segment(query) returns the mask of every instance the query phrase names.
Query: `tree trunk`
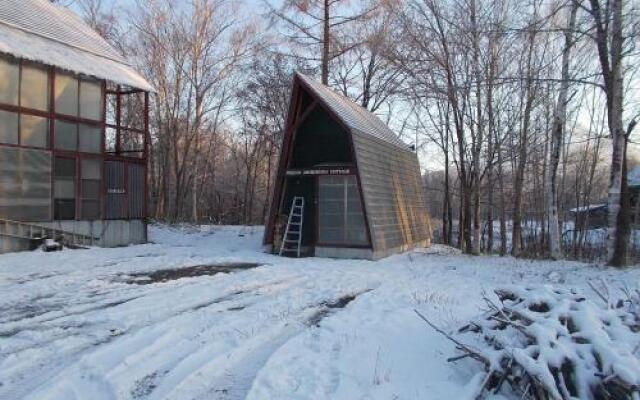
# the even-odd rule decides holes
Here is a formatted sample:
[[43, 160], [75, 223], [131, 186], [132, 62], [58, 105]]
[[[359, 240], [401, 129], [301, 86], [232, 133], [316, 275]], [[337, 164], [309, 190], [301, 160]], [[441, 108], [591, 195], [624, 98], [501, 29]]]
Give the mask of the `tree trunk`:
[[560, 90], [554, 112], [550, 152], [549, 169], [547, 187], [547, 209], [549, 220], [549, 247], [550, 257], [556, 260], [562, 258], [562, 251], [560, 243], [560, 236], [558, 210], [557, 175], [561, 149], [564, 137], [564, 128], [566, 124], [566, 113], [567, 99], [569, 87], [569, 65], [571, 49], [573, 45], [573, 34], [575, 27], [578, 2], [572, 2], [569, 20], [567, 28], [565, 32], [565, 44], [562, 55], [561, 80]]
[[[625, 207], [622, 207], [623, 194], [623, 180], [626, 184], [625, 170], [626, 164], [626, 137], [623, 127], [623, 94], [622, 47], [623, 43], [622, 24], [622, 0], [614, 0], [611, 5], [613, 17], [611, 31], [611, 68], [607, 86], [608, 118], [609, 129], [612, 137], [612, 155], [608, 201], [608, 256], [609, 264], [613, 266], [624, 266], [627, 262], [628, 242], [629, 238], [628, 227], [628, 218], [624, 218]], [[599, 36], [598, 40], [606, 40], [606, 37]]]
[[330, 39], [330, 0], [324, 0], [324, 7], [323, 30], [322, 56], [321, 75], [321, 80], [324, 85], [328, 85], [329, 65]]

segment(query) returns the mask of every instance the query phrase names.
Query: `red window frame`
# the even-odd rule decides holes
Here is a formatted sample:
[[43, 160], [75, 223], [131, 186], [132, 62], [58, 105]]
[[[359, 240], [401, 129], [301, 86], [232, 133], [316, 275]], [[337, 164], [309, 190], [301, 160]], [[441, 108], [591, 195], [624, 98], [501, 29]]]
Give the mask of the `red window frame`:
[[[55, 82], [57, 73], [68, 74], [55, 67], [25, 60], [2, 56], [10, 62], [15, 63], [19, 69], [19, 90], [21, 85], [23, 65], [35, 65], [40, 66], [47, 70], [48, 79], [49, 102], [47, 111], [22, 107], [19, 94], [18, 105], [0, 103], [0, 110], [16, 113], [18, 117], [22, 114], [48, 118], [48, 139], [46, 147], [25, 146], [21, 144], [20, 132], [18, 132], [18, 144], [0, 143], [0, 146], [48, 151], [51, 155], [51, 208], [50, 219], [54, 221], [55, 207], [55, 157], [75, 158], [76, 164], [76, 202], [75, 219], [80, 221], [82, 214], [81, 200], [82, 188], [81, 159], [86, 158], [101, 159], [101, 170], [100, 219], [104, 219], [105, 215], [106, 197], [105, 160], [112, 160], [125, 162], [125, 174], [127, 173], [129, 163], [141, 164], [145, 166], [145, 180], [144, 184], [145, 202], [144, 217], [148, 216], [146, 200], [148, 184], [146, 174], [146, 170], [149, 146], [149, 93], [142, 90], [133, 90], [123, 89], [120, 85], [116, 85], [114, 89], [107, 87], [107, 80], [99, 80], [79, 74], [73, 74], [78, 84], [78, 103], [80, 100], [81, 80], [101, 81], [102, 111], [102, 116], [100, 120], [93, 120], [71, 115], [60, 114], [56, 112], [55, 101]], [[56, 149], [55, 144], [55, 120], [88, 125], [100, 128], [101, 134], [101, 146], [100, 153], [83, 152], [76, 149], [75, 151]], [[143, 116], [142, 129], [129, 127], [121, 125], [121, 113], [120, 104], [122, 95], [140, 94], [143, 98]], [[134, 132], [142, 137], [143, 147], [141, 151], [141, 157], [131, 157], [121, 150], [120, 145], [122, 131]], [[116, 124], [106, 124], [108, 95], [116, 95], [118, 105], [116, 112]], [[116, 129], [117, 142], [115, 153], [106, 153], [105, 138], [107, 127]], [[125, 215], [129, 215], [128, 209]]]

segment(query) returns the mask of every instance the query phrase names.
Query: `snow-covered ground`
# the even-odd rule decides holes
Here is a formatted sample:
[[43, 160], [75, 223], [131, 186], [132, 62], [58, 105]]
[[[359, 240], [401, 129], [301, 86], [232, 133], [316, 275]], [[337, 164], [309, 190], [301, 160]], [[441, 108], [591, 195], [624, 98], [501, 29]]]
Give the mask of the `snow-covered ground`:
[[[447, 331], [453, 331], [483, 308], [481, 294], [503, 284], [550, 284], [589, 292], [587, 281], [598, 278], [614, 286], [639, 284], [639, 269], [621, 271], [571, 262], [557, 263], [520, 260], [509, 258], [464, 256], [441, 245], [377, 261], [281, 258], [260, 252], [261, 228], [215, 228], [199, 230], [151, 229], [152, 244], [115, 249], [67, 250], [55, 253], [38, 252], [0, 255], [0, 399], [426, 399], [464, 399], [477, 372], [471, 360], [450, 364], [445, 359], [455, 354], [454, 346], [417, 317], [414, 308]], [[208, 276], [189, 277], [141, 285], [131, 275], [181, 267], [228, 263], [257, 263], [261, 266]]]

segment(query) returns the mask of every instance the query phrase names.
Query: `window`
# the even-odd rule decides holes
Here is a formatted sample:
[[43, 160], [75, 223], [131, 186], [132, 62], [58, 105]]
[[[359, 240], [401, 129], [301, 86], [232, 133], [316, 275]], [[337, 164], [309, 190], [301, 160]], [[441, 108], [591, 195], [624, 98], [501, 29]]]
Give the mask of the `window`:
[[0, 143], [9, 144], [18, 144], [18, 119], [19, 117], [17, 113], [9, 112], [0, 110]]
[[55, 80], [55, 113], [73, 116], [78, 116], [78, 80], [72, 75], [57, 72]]
[[20, 105], [22, 107], [44, 111], [48, 111], [49, 97], [49, 88], [48, 73], [45, 68], [34, 65], [29, 65], [23, 64], [22, 69], [22, 76], [20, 82]]
[[101, 182], [101, 168], [102, 164], [99, 159], [81, 159], [81, 209], [82, 219], [89, 220], [99, 219], [101, 214], [100, 206]]
[[138, 129], [144, 129], [144, 95], [141, 93], [130, 93], [132, 94], [121, 95], [121, 119], [120, 124], [122, 127]]
[[355, 176], [319, 176], [319, 242], [327, 244], [346, 245], [367, 245], [368, 241], [366, 233], [365, 223], [361, 205], [359, 192]]
[[103, 109], [102, 98], [102, 87], [101, 82], [85, 80], [80, 80], [80, 117], [93, 120], [102, 120]]
[[117, 136], [117, 129], [112, 127], [106, 127], [105, 132], [105, 150], [107, 153], [111, 153], [115, 154], [116, 152]]
[[75, 219], [75, 208], [76, 188], [75, 184], [76, 176], [76, 162], [75, 158], [56, 157], [54, 168], [54, 219], [59, 220], [71, 220]]
[[76, 151], [78, 144], [78, 125], [74, 123], [71, 123], [59, 120], [55, 120], [55, 148], [61, 150]]
[[128, 157], [143, 158], [145, 153], [144, 154], [145, 147], [144, 138], [144, 134], [133, 131], [121, 129], [121, 151], [124, 156]]
[[102, 129], [98, 126], [99, 127], [83, 124], [79, 124], [79, 151], [83, 152], [94, 153], [100, 153], [102, 148]]
[[23, 149], [12, 147], [0, 147], [0, 171], [2, 171], [2, 178], [0, 182], [0, 218], [23, 221], [48, 221], [51, 217], [51, 154], [46, 151], [30, 149]]
[[18, 105], [18, 99], [19, 93], [18, 89], [19, 79], [19, 64], [0, 57], [0, 103], [12, 105]]
[[46, 118], [36, 116], [21, 114], [20, 117], [20, 144], [23, 146], [39, 147], [44, 148], [48, 147], [48, 119]]

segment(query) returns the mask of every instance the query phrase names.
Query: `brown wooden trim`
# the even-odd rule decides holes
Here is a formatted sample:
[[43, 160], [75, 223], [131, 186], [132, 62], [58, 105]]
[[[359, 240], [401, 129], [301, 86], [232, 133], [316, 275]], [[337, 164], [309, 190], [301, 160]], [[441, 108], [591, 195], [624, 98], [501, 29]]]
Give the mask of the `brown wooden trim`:
[[[54, 117], [55, 109], [55, 67], [51, 66], [49, 69], [49, 138], [49, 148], [52, 150], [54, 146], [55, 140], [55, 121]], [[51, 192], [50, 196], [51, 198], [51, 206], [50, 219], [52, 222], [55, 218], [55, 155], [52, 151], [51, 160], [51, 184], [50, 188]]]
[[50, 118], [51, 114], [50, 111], [45, 111], [34, 109], [13, 105], [8, 104], [0, 103], [0, 110], [26, 115], [37, 116], [46, 118]]
[[57, 113], [53, 115], [53, 118], [67, 122], [77, 123], [87, 125], [103, 127], [104, 122], [100, 120], [95, 120], [87, 119], [79, 117], [62, 114], [57, 114]]
[[150, 141], [149, 126], [149, 93], [145, 91], [144, 96], [144, 153], [143, 155], [145, 160], [144, 179], [144, 197], [143, 214], [143, 218], [146, 220], [148, 217], [149, 187], [148, 182], [148, 165], [146, 161], [149, 156]]
[[275, 220], [282, 205], [283, 191], [286, 190], [285, 183], [285, 168], [287, 164], [286, 156], [290, 143], [292, 134], [292, 130], [296, 117], [296, 113], [298, 109], [298, 104], [300, 100], [298, 94], [299, 90], [295, 77], [292, 86], [292, 91], [290, 99], [287, 120], [280, 150], [280, 156], [278, 162], [278, 168], [272, 194], [269, 215], [267, 222], [266, 229], [263, 241], [263, 244], [273, 244], [274, 236]]
[[120, 128], [124, 130], [129, 132], [133, 132], [142, 135], [146, 134], [144, 129], [134, 128], [130, 128], [125, 126], [121, 126], [114, 124], [105, 123], [105, 126], [109, 128], [116, 129]]
[[44, 147], [26, 146], [18, 144], [2, 143], [0, 143], [0, 147], [6, 147], [15, 148], [26, 149], [43, 151], [52, 152], [52, 149], [48, 147]]

